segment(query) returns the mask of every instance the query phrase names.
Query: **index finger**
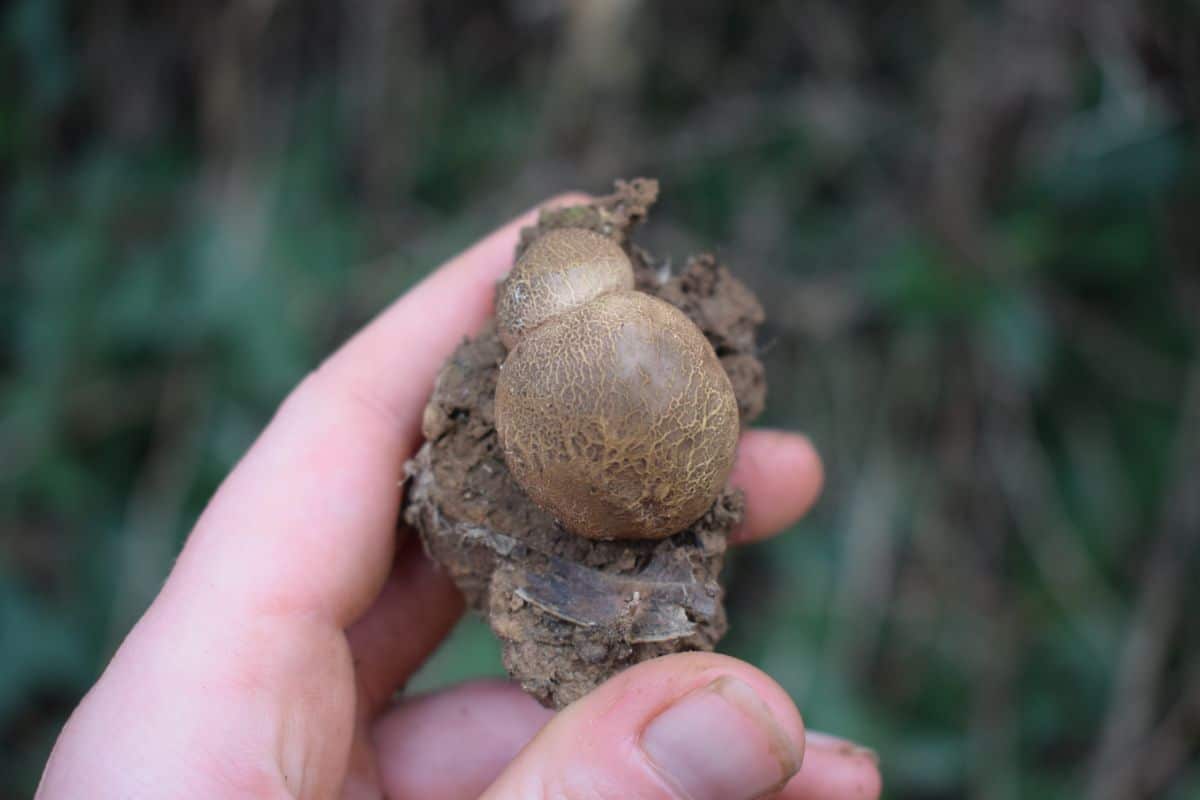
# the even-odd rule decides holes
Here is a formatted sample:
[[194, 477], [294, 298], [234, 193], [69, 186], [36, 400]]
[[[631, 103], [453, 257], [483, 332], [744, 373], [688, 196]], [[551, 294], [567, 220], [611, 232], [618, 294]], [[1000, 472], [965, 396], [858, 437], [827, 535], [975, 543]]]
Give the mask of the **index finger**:
[[[495, 285], [510, 268], [520, 229], [536, 222], [537, 209], [530, 211], [497, 230], [437, 270], [363, 328], [321, 367], [331, 381], [350, 388], [362, 399], [393, 416], [408, 437], [406, 450], [414, 449], [419, 439], [419, 422], [435, 377], [448, 355], [467, 336], [476, 332], [492, 313]], [[582, 193], [567, 193], [551, 199], [543, 207], [583, 204], [591, 199]]]
[[[535, 222], [537, 210], [522, 215], [436, 271], [356, 334], [292, 392], [262, 435], [214, 496], [185, 547], [167, 588], [193, 597], [192, 589], [219, 601], [221, 615], [228, 619], [236, 611], [317, 614], [342, 627], [363, 612], [382, 585], [392, 562], [403, 465], [417, 444], [421, 414], [439, 367], [456, 345], [483, 324], [491, 310], [495, 283], [509, 267], [521, 227]], [[554, 204], [586, 202], [586, 197], [576, 194], [555, 197]]]

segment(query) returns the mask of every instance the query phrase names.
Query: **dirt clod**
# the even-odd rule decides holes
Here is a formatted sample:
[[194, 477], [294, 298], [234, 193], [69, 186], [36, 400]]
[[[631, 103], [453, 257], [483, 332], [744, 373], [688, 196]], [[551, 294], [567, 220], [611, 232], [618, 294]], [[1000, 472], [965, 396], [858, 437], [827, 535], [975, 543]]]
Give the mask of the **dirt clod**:
[[[539, 702], [557, 708], [572, 702], [623, 668], [659, 655], [688, 650], [711, 650], [727, 628], [719, 578], [729, 533], [742, 518], [742, 495], [727, 487], [697, 523], [666, 539], [646, 541], [597, 541], [570, 534], [525, 495], [508, 472], [495, 431], [494, 398], [499, 367], [508, 353], [491, 324], [475, 338], [464, 342], [444, 365], [423, 418], [424, 445], [407, 467], [409, 481], [404, 519], [419, 531], [428, 554], [446, 569], [475, 610], [485, 615], [502, 645], [504, 666]], [[618, 181], [615, 192], [586, 205], [543, 211], [537, 224], [522, 231], [517, 256], [545, 231], [566, 227], [584, 227], [611, 238], [631, 255], [638, 288], [675, 305], [692, 319], [712, 343], [733, 384], [743, 425], [761, 411], [765, 394], [763, 369], [755, 354], [755, 332], [764, 315], [754, 296], [709, 254], [691, 258], [682, 272], [669, 277], [651, 255], [628, 241], [632, 229], [645, 218], [658, 193], [656, 180]]]

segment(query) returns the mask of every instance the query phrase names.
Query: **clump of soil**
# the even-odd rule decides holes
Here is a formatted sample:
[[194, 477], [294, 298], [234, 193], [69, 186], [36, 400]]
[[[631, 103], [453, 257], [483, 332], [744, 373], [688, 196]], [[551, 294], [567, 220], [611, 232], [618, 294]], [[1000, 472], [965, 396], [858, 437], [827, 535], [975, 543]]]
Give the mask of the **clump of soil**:
[[[502, 644], [504, 666], [539, 702], [559, 709], [627, 666], [661, 655], [688, 650], [711, 650], [727, 629], [719, 578], [729, 533], [742, 518], [742, 494], [727, 487], [701, 519], [677, 535], [657, 541], [594, 541], [569, 533], [525, 495], [505, 466], [494, 425], [494, 398], [497, 374], [507, 352], [491, 323], [478, 337], [464, 342], [443, 366], [422, 420], [426, 442], [407, 467], [410, 481], [404, 518], [419, 531], [427, 552], [451, 575], [473, 609], [485, 615]], [[678, 275], [630, 240], [631, 230], [645, 218], [659, 191], [656, 180], [617, 181], [615, 192], [586, 205], [543, 211], [537, 224], [522, 231], [516, 257], [548, 229], [583, 226], [609, 237], [628, 252], [636, 270], [637, 288], [672, 303], [692, 319], [711, 342], [732, 381], [744, 425], [762, 411], [765, 394], [764, 369], [755, 354], [755, 334], [764, 317], [758, 299], [710, 255], [692, 256]]]

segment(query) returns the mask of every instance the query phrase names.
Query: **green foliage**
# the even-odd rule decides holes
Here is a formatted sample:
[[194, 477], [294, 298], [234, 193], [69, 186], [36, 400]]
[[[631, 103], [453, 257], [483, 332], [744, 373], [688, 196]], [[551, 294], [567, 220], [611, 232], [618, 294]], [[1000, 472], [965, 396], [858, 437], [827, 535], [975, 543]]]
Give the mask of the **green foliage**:
[[[1144, 589], [1155, 579], [1155, 543], [1171, 532], [1171, 498], [1195, 482], [1200, 464], [1182, 426], [1196, 387], [1200, 175], [1194, 100], [1196, 21], [1180, 3], [1118, 4], [1117, 23], [1138, 49], [1099, 40], [1075, 12], [1039, 18], [1039, 37], [1009, 36], [1014, 24], [996, 4], [966, 4], [956, 24], [932, 10], [874, 16], [847, 4], [693, 4], [686, 18], [648, 5], [632, 30], [618, 33], [600, 67], [568, 48], [564, 18], [532, 19], [486, 4], [470, 12], [426, 2], [381, 53], [337, 9], [339, 45], [327, 49], [321, 20], [298, 24], [284, 13], [247, 32], [245, 49], [211, 56], [212, 30], [190, 30], [168, 6], [111, 19], [69, 0], [18, 0], [0, 12], [0, 646], [0, 797], [29, 793], [61, 722], [157, 590], [196, 514], [289, 389], [344, 337], [436, 264], [517, 210], [570, 187], [602, 192], [611, 178], [645, 173], [663, 179], [664, 199], [645, 237], [652, 250], [675, 258], [711, 245], [763, 296], [770, 318], [764, 349], [772, 391], [766, 422], [809, 432], [827, 460], [827, 493], [791, 534], [741, 551], [729, 566], [730, 652], [763, 666], [798, 700], [811, 727], [854, 737], [878, 749], [892, 797], [1079, 796], [1090, 780], [1114, 780], [1099, 755], [1104, 727], [1121, 721], [1115, 699]], [[412, 685], [421, 690], [502, 670], [488, 629], [466, 621]], [[1170, 630], [1145, 742], [1160, 743], [1200, 655], [1194, 630]], [[1188, 567], [1172, 601], [1191, 609], [1199, 602], [1195, 536], [1185, 531], [1175, 548]], [[1156, 785], [1170, 798], [1200, 792], [1200, 773], [1182, 763]], [[1002, 87], [1023, 97], [1011, 114]], [[946, 179], [933, 166], [961, 158]]]

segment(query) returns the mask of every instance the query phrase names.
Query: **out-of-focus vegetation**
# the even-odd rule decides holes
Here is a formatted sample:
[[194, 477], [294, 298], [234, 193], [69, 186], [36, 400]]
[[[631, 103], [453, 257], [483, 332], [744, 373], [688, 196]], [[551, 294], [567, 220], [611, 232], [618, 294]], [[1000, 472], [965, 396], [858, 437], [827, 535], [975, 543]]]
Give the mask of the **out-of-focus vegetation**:
[[[520, 209], [567, 187], [603, 192], [614, 176], [655, 175], [665, 194], [644, 241], [659, 253], [716, 248], [764, 298], [771, 318], [764, 345], [772, 387], [767, 422], [810, 432], [828, 461], [827, 494], [795, 534], [740, 552], [730, 569], [733, 630], [725, 649], [762, 665], [796, 696], [810, 723], [877, 747], [891, 797], [1194, 797], [1200, 794], [1200, 557], [1200, 146], [1200, 23], [1193, 2], [1154, 0], [897, 3], [787, 2], [313, 2], [156, 3], [13, 0], [0, 13], [0, 797], [29, 793], [60, 724], [158, 588], [192, 520], [287, 390], [342, 338], [434, 265]], [[467, 623], [421, 676], [422, 687], [498, 669], [496, 650], [481, 623]]]

